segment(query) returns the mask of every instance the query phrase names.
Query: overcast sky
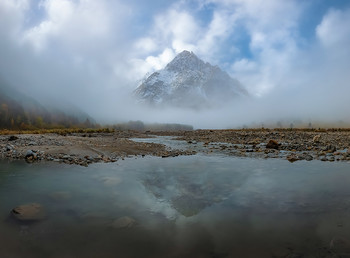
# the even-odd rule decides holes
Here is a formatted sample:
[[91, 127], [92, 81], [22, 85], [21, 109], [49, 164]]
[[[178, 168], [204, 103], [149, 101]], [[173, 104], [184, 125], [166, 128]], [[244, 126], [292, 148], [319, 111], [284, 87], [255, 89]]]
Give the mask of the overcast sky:
[[[74, 103], [97, 118], [113, 120], [143, 119], [144, 114], [134, 108], [126, 98], [145, 74], [162, 68], [178, 53], [184, 50], [190, 50], [203, 60], [219, 66], [242, 83], [256, 100], [249, 105], [255, 108], [246, 112], [246, 118], [276, 112], [276, 106], [283, 106], [276, 114], [282, 116], [288, 113], [297, 116], [303, 114], [308, 117], [349, 119], [350, 97], [350, 1], [346, 0], [186, 0], [182, 1], [100, 0], [0, 0], [0, 77], [27, 94], [41, 98], [62, 100]], [[221, 112], [221, 119], [236, 119], [234, 107]], [[195, 118], [175, 112], [173, 117], [181, 122], [190, 122]], [[155, 112], [148, 120], [164, 122], [168, 116]], [[197, 117], [205, 119], [208, 115], [192, 113]], [[197, 122], [198, 126], [210, 126], [205, 123]]]

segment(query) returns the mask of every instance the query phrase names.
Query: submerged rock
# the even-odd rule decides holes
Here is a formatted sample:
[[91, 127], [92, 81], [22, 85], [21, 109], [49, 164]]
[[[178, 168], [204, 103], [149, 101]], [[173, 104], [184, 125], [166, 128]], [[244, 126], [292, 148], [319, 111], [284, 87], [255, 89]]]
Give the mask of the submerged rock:
[[118, 229], [125, 228], [129, 228], [133, 227], [136, 223], [136, 222], [133, 218], [126, 216], [125, 216], [117, 219], [112, 222], [112, 227]]
[[66, 191], [58, 191], [60, 192], [55, 192], [50, 195], [51, 198], [56, 201], [65, 201], [71, 199], [71, 193]]
[[120, 184], [122, 181], [122, 179], [118, 177], [104, 177], [100, 180], [107, 186], [114, 186]]
[[46, 216], [43, 206], [37, 203], [29, 203], [31, 204], [27, 204], [21, 205], [15, 208], [11, 211], [12, 216], [18, 220], [23, 221], [34, 221], [43, 220]]
[[330, 245], [329, 245], [332, 250], [336, 252], [335, 253], [343, 255], [343, 256], [340, 257], [347, 256], [349, 256], [350, 254], [350, 240], [342, 237], [335, 237], [330, 241]]

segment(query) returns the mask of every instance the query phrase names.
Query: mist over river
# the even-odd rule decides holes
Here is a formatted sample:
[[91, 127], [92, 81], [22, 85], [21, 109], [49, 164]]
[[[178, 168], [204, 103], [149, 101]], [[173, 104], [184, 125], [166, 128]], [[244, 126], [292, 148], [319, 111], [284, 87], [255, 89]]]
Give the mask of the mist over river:
[[[98, 163], [86, 167], [46, 162], [29, 164], [24, 162], [0, 162], [0, 257], [195, 257], [333, 257], [350, 254], [350, 187], [350, 166], [345, 162], [302, 161], [293, 163], [279, 159], [238, 158], [230, 156], [198, 154], [171, 158], [150, 157], [140, 158], [129, 158], [113, 163]], [[15, 218], [11, 212], [13, 208], [30, 203], [39, 203], [45, 212], [45, 218], [35, 221], [22, 221]]]

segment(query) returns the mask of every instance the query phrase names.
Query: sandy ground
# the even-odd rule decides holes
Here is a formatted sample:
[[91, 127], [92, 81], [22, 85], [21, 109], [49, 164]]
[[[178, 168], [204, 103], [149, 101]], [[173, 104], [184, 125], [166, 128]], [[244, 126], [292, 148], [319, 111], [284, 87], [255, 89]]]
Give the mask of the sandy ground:
[[61, 162], [72, 164], [78, 164], [86, 166], [91, 163], [98, 162], [114, 162], [129, 156], [142, 156], [149, 155], [165, 157], [196, 154], [194, 150], [170, 150], [161, 144], [134, 142], [128, 138], [149, 138], [155, 135], [164, 136], [176, 136], [178, 140], [186, 140], [189, 146], [197, 145], [196, 150], [205, 153], [220, 152], [224, 154], [242, 157], [271, 158], [283, 158], [292, 162], [300, 160], [311, 160], [316, 159], [324, 161], [350, 161], [350, 131], [317, 131], [279, 130], [196, 130], [194, 131], [156, 132], [117, 131], [113, 133], [76, 134], [64, 136], [53, 134], [0, 136], [0, 156], [4, 159], [24, 159], [30, 162], [42, 160]]

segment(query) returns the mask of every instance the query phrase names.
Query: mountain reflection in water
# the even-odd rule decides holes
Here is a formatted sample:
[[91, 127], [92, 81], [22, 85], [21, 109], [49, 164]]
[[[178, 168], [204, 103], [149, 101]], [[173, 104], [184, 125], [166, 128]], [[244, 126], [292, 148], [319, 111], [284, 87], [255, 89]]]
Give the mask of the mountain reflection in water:
[[[86, 168], [53, 163], [28, 164], [20, 162], [0, 162], [0, 257], [227, 257], [340, 257], [350, 254], [350, 189], [348, 185], [350, 181], [349, 163], [323, 163], [318, 161], [290, 163], [284, 160], [268, 160], [214, 156], [196, 155], [164, 159], [151, 157], [126, 160], [111, 164], [95, 164]], [[47, 215], [44, 220], [33, 222], [22, 222], [10, 217], [10, 211], [15, 207], [28, 203], [39, 203], [44, 207]]]

